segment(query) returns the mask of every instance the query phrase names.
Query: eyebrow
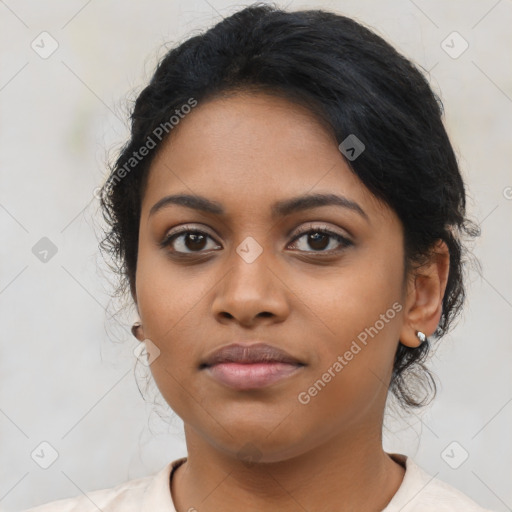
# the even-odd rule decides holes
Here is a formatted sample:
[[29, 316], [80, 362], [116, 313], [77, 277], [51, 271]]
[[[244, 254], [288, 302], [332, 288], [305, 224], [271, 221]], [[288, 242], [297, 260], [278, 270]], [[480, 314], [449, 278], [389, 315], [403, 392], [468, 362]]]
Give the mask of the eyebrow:
[[[272, 218], [283, 217], [296, 212], [323, 206], [334, 205], [349, 209], [357, 213], [369, 223], [369, 218], [365, 211], [355, 202], [341, 195], [318, 193], [299, 196], [276, 202], [271, 209]], [[171, 205], [178, 205], [216, 215], [222, 216], [226, 213], [224, 207], [219, 203], [198, 195], [184, 194], [167, 195], [152, 206], [149, 213], [149, 218], [158, 211]]]

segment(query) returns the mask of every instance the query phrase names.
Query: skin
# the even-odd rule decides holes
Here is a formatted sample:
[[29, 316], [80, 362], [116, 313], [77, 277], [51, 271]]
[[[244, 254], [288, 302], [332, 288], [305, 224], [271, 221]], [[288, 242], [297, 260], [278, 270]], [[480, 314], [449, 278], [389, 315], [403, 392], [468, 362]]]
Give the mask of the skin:
[[[193, 508], [200, 512], [244, 510], [317, 511], [338, 510], [341, 503], [345, 511], [382, 511], [403, 481], [404, 471], [382, 448], [382, 422], [394, 355], [399, 342], [411, 347], [418, 346], [417, 329], [430, 336], [438, 326], [449, 267], [448, 247], [439, 242], [428, 264], [404, 277], [402, 223], [393, 211], [373, 196], [349, 168], [332, 134], [306, 109], [284, 99], [260, 93], [241, 93], [201, 103], [176, 126], [152, 163], [142, 205], [134, 299], [143, 325], [135, 333], [140, 342], [148, 338], [161, 351], [150, 367], [158, 387], [168, 404], [184, 420], [188, 459], [174, 474], [171, 491], [178, 512]], [[219, 383], [198, 367], [207, 353], [236, 341], [249, 342], [257, 339], [284, 349], [306, 365], [293, 375], [264, 389], [238, 392]], [[305, 405], [298, 401], [298, 393], [308, 390], [367, 327], [372, 326], [397, 302], [403, 307], [322, 390]], [[270, 216], [274, 202], [309, 193], [333, 193], [347, 197], [361, 207], [369, 219], [348, 208], [331, 205], [295, 212], [279, 220]], [[197, 194], [222, 204], [226, 213], [220, 216], [172, 204], [150, 216], [150, 208], [164, 196], [179, 193]], [[330, 236], [322, 245], [309, 243], [307, 234], [294, 241], [298, 228], [314, 229], [322, 226], [349, 239], [353, 243], [345, 247]], [[201, 245], [180, 237], [164, 249], [158, 245], [168, 232], [186, 224], [209, 235]], [[249, 264], [235, 250], [250, 235], [264, 251]], [[255, 463], [247, 464], [240, 453], [245, 445], [255, 453]], [[183, 258], [172, 257], [173, 250], [186, 252]]]

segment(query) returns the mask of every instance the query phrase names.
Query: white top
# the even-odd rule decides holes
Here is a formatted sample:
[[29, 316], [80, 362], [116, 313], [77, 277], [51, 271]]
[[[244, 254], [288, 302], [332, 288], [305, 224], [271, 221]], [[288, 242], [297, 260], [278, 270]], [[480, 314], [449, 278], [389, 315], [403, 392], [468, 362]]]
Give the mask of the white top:
[[[86, 495], [54, 501], [25, 511], [26, 512], [96, 512], [100, 510], [106, 512], [176, 512], [171, 495], [170, 486], [173, 470], [187, 459], [184, 457], [171, 462], [154, 474], [122, 483], [112, 488], [92, 491]], [[460, 491], [448, 484], [430, 475], [423, 470], [408, 457], [401, 454], [388, 454], [395, 460], [404, 466], [406, 471], [401, 485], [383, 512], [493, 512], [481, 507]]]

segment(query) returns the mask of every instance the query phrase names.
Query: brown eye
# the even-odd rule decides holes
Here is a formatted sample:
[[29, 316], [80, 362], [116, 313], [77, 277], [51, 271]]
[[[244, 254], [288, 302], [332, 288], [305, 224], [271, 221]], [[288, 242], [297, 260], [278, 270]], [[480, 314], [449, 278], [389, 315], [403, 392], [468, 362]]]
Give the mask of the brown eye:
[[172, 247], [172, 252], [186, 254], [202, 252], [206, 249], [211, 249], [220, 246], [216, 245], [208, 248], [208, 239], [213, 240], [208, 234], [197, 230], [182, 230], [182, 231], [168, 235], [163, 240], [160, 245], [163, 247]]
[[[300, 250], [306, 252], [336, 252], [354, 244], [351, 241], [339, 234], [325, 229], [310, 229], [296, 236], [293, 241], [295, 246]], [[304, 241], [300, 243], [296, 242], [304, 238]], [[307, 247], [308, 247], [314, 250], [307, 250]]]

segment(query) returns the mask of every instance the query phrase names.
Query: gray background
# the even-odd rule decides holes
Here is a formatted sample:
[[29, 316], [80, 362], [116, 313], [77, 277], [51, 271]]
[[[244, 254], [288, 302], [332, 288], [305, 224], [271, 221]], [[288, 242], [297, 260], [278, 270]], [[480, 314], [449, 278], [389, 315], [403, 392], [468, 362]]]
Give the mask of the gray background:
[[[0, 220], [2, 233], [0, 276], [1, 353], [0, 358], [0, 509], [15, 510], [101, 488], [155, 472], [171, 460], [186, 454], [181, 421], [172, 414], [152, 382], [145, 384], [147, 368], [135, 362], [133, 351], [139, 343], [128, 332], [135, 313], [110, 300], [112, 277], [98, 252], [100, 223], [95, 190], [104, 178], [107, 160], [113, 158], [127, 135], [127, 100], [133, 99], [150, 77], [157, 59], [165, 53], [165, 43], [176, 44], [251, 2], [208, 0], [133, 2], [86, 0], [62, 2], [0, 0]], [[400, 418], [401, 412], [390, 408], [385, 425], [385, 449], [411, 455], [425, 470], [455, 486], [486, 507], [499, 511], [512, 510], [512, 378], [510, 370], [512, 289], [512, 192], [511, 153], [512, 75], [510, 67], [512, 1], [396, 1], [359, 1], [277, 2], [292, 9], [321, 7], [354, 17], [375, 30], [429, 72], [432, 87], [440, 94], [446, 109], [446, 125], [468, 185], [469, 213], [482, 227], [482, 235], [473, 250], [482, 263], [482, 272], [470, 271], [467, 307], [455, 329], [443, 342], [430, 363], [441, 384], [436, 402], [425, 411]], [[40, 239], [47, 237], [58, 250], [41, 261]], [[40, 444], [47, 441], [59, 455], [46, 470], [39, 465], [51, 462], [52, 448]], [[49, 57], [52, 43], [46, 30], [59, 46]], [[460, 56], [465, 41], [470, 45]]]

